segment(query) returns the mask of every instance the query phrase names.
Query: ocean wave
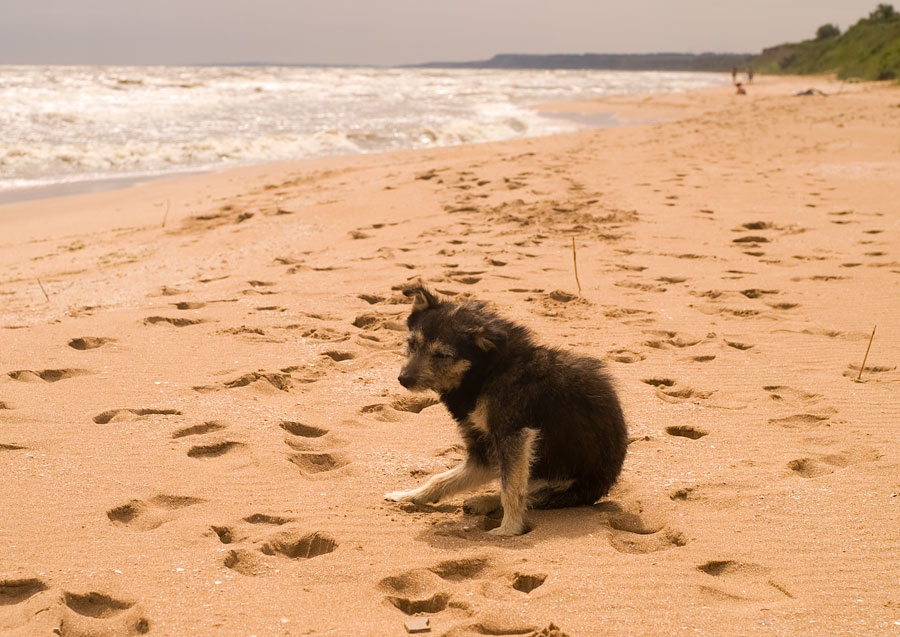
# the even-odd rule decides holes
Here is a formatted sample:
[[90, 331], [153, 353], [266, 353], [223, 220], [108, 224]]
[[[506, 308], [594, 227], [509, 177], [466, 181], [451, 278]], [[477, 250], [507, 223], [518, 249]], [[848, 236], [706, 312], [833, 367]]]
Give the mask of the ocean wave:
[[695, 73], [621, 73], [611, 72], [259, 67], [0, 67], [0, 127], [5, 131], [0, 146], [0, 191], [49, 184], [134, 176], [151, 176], [265, 162], [501, 140], [563, 132], [585, 125], [541, 114], [529, 107], [540, 102], [590, 98], [613, 93], [678, 91], [726, 83], [721, 76]]

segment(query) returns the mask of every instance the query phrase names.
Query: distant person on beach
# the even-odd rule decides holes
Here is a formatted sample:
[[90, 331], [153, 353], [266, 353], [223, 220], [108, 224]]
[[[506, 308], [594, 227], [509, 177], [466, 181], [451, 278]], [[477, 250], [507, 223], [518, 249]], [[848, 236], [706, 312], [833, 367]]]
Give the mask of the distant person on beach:
[[732, 72], [732, 78], [733, 84], [737, 85], [737, 78], [738, 70], [736, 66], [734, 66]]
[[747, 72], [748, 80], [748, 84], [752, 83], [754, 75], [753, 69], [749, 66]]

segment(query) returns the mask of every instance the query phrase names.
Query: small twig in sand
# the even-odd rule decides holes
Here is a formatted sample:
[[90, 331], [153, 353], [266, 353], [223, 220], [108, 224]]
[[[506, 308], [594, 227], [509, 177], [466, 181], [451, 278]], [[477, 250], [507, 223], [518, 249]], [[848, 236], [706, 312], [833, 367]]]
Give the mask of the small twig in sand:
[[165, 228], [167, 217], [169, 212], [170, 204], [170, 200], [166, 199], [166, 208], [163, 219], [162, 224], [162, 228]]
[[47, 302], [49, 303], [50, 299], [48, 294], [45, 289], [40, 279], [38, 277], [37, 281], [41, 290], [43, 293]]
[[872, 332], [863, 361], [860, 367], [858, 375], [856, 381], [861, 383], [861, 375], [864, 369], [874, 336], [877, 325], [875, 325]]
[[576, 249], [575, 238], [573, 235], [572, 240], [572, 247], [573, 257], [574, 273], [579, 295], [580, 296], [582, 290], [579, 279], [577, 265], [577, 258]]

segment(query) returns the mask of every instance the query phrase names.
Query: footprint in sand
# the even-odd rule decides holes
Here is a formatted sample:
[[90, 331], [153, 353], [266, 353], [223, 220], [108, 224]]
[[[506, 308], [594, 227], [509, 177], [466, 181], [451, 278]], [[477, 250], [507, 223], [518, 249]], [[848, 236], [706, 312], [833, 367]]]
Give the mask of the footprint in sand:
[[246, 576], [264, 576], [278, 572], [283, 565], [285, 559], [294, 561], [312, 559], [335, 551], [338, 547], [338, 543], [334, 537], [327, 533], [319, 531], [310, 531], [300, 528], [292, 518], [266, 514], [253, 514], [232, 525], [210, 527], [221, 543], [230, 547], [225, 554], [223, 565], [234, 571]]
[[176, 327], [184, 327], [196, 325], [206, 322], [206, 319], [177, 318], [158, 316], [151, 316], [144, 319], [144, 324], [149, 325], [170, 325]]
[[[196, 391], [202, 393], [212, 392], [238, 388], [248, 388], [266, 393], [281, 392], [288, 392], [294, 387], [292, 372], [300, 368], [288, 368], [279, 372], [271, 372], [261, 371], [248, 373], [226, 382], [217, 384], [192, 387]], [[306, 380], [302, 382], [314, 382], [311, 380]]]
[[790, 428], [811, 427], [828, 423], [829, 419], [838, 411], [831, 407], [816, 406], [824, 399], [822, 395], [782, 385], [770, 385], [763, 388], [767, 393], [770, 399], [789, 408], [801, 410], [811, 408], [816, 410], [804, 413], [795, 413], [787, 416], [769, 419], [768, 423]]
[[897, 366], [890, 366], [866, 365], [861, 374], [859, 364], [849, 364], [847, 368], [842, 375], [847, 378], [855, 380], [861, 377], [862, 382], [867, 382], [872, 380], [879, 381], [897, 381], [897, 374], [887, 374], [897, 370]]
[[607, 353], [607, 358], [616, 362], [629, 364], [639, 362], [645, 359], [644, 355], [629, 349], [623, 349], [614, 349]]
[[[379, 587], [387, 594], [385, 600], [406, 615], [435, 614], [443, 611], [451, 606], [451, 595], [445, 582], [461, 582], [478, 577], [490, 563], [484, 558], [443, 561], [431, 569], [417, 569], [385, 578], [380, 582]], [[469, 603], [454, 600], [451, 607], [468, 614], [471, 608]]]
[[792, 407], [802, 407], [817, 404], [823, 397], [822, 395], [782, 385], [770, 385], [762, 387], [773, 401]]
[[177, 439], [190, 436], [201, 435], [211, 433], [225, 429], [227, 426], [217, 421], [208, 421], [203, 423], [179, 429], [172, 433], [172, 439]]
[[595, 505], [595, 509], [605, 514], [611, 531], [609, 540], [612, 547], [621, 553], [642, 554], [661, 551], [683, 546], [688, 543], [687, 537], [680, 531], [673, 528], [662, 519], [647, 514], [640, 503], [633, 503], [623, 507], [619, 502], [608, 500]]
[[235, 451], [240, 450], [247, 446], [243, 443], [231, 440], [221, 439], [198, 444], [191, 447], [187, 452], [187, 457], [203, 459], [216, 458]]
[[330, 435], [328, 429], [293, 421], [282, 421], [279, 426], [289, 435], [283, 442], [295, 452], [288, 455], [288, 460], [300, 469], [301, 473], [308, 478], [333, 477], [333, 472], [340, 470], [337, 475], [343, 475], [348, 474], [350, 461], [343, 455], [334, 451], [333, 446], [345, 444]]
[[92, 635], [103, 637], [141, 635], [150, 632], [151, 625], [138, 603], [120, 599], [111, 595], [94, 591], [83, 593], [54, 590], [43, 580], [38, 578], [0, 579], [0, 629], [13, 631], [15, 635], [48, 634], [78, 637]]
[[71, 378], [93, 374], [88, 370], [82, 369], [69, 368], [65, 369], [49, 369], [36, 371], [28, 370], [19, 370], [8, 372], [8, 376], [14, 380], [21, 382], [37, 383], [41, 382], [52, 383]]
[[473, 635], [486, 635], [506, 637], [513, 637], [525, 635], [532, 637], [569, 637], [569, 635], [552, 622], [541, 628], [532, 624], [516, 623], [511, 620], [503, 620], [493, 617], [491, 613], [486, 613], [483, 617], [476, 621], [467, 625], [459, 625], [444, 634], [444, 637], [469, 637]]
[[742, 351], [746, 351], [756, 346], [754, 345], [736, 341], [730, 341], [726, 339], [724, 342], [729, 347]]
[[765, 290], [753, 288], [754, 289], [746, 289], [739, 292], [744, 296], [750, 299], [758, 299], [763, 297], [767, 295], [775, 295], [780, 294], [780, 290]]
[[108, 343], [114, 343], [115, 339], [103, 337], [80, 337], [72, 339], [68, 342], [68, 346], [74, 349], [82, 351], [95, 349], [99, 348]]
[[439, 403], [436, 397], [429, 395], [405, 395], [397, 398], [389, 403], [377, 403], [364, 406], [360, 410], [361, 415], [369, 415], [380, 422], [397, 422], [403, 419], [403, 413], [417, 414], [425, 409]]
[[708, 435], [708, 432], [698, 428], [688, 425], [675, 425], [666, 427], [665, 431], [668, 434], [675, 437], [682, 437], [694, 440], [699, 439]]
[[83, 594], [64, 592], [63, 599], [65, 606], [71, 613], [59, 626], [66, 629], [58, 634], [67, 635], [140, 635], [147, 634], [151, 628], [149, 620], [145, 617], [141, 608], [134, 602], [121, 600], [106, 594], [97, 592], [90, 592]]
[[694, 346], [704, 340], [702, 338], [683, 335], [673, 331], [661, 330], [649, 330], [643, 332], [653, 338], [644, 342], [643, 345], [654, 349], [685, 348]]
[[816, 478], [834, 473], [839, 470], [846, 468], [852, 465], [875, 461], [881, 458], [882, 454], [871, 448], [860, 447], [833, 454], [814, 454], [789, 461], [787, 466], [792, 475], [796, 475], [805, 478]]
[[546, 573], [526, 573], [516, 572], [513, 576], [511, 584], [512, 588], [526, 594], [529, 594], [536, 589], [544, 584], [548, 576]]
[[551, 318], [564, 318], [569, 319], [583, 317], [592, 307], [591, 302], [576, 294], [560, 290], [555, 290], [548, 293], [526, 298], [526, 302], [535, 303], [538, 307], [533, 310], [537, 314]]
[[365, 331], [387, 330], [404, 333], [408, 330], [405, 323], [405, 319], [401, 319], [401, 313], [393, 313], [390, 315], [384, 315], [373, 313], [364, 313], [355, 317], [351, 325]]
[[300, 337], [326, 342], [342, 342], [348, 340], [352, 335], [348, 332], [339, 330], [325, 326], [314, 326], [314, 327], [299, 325], [288, 325], [283, 329], [296, 330], [300, 330]]
[[0, 607], [19, 604], [24, 602], [33, 596], [48, 589], [47, 583], [37, 578], [20, 578], [18, 579], [10, 579], [0, 580]]
[[791, 429], [798, 428], [808, 428], [823, 425], [827, 425], [831, 414], [817, 413], [801, 413], [783, 417], [769, 419], [769, 423]]
[[358, 294], [357, 297], [370, 305], [374, 305], [383, 303], [387, 300], [386, 297], [374, 294]]
[[171, 304], [178, 310], [195, 310], [204, 308], [207, 304], [204, 302], [198, 302], [182, 301]]
[[623, 280], [613, 283], [617, 287], [639, 291], [642, 292], [649, 292], [662, 293], [668, 291], [665, 286], [633, 280]]
[[535, 626], [521, 626], [486, 617], [473, 620], [479, 613], [479, 606], [490, 600], [531, 594], [542, 586], [548, 578], [547, 573], [508, 571], [494, 566], [491, 559], [485, 556], [477, 556], [442, 561], [429, 568], [417, 568], [386, 577], [379, 582], [378, 587], [385, 595], [385, 602], [409, 617], [435, 616], [440, 615], [442, 623], [456, 621], [457, 625], [446, 634], [468, 635], [473, 634], [508, 635], [537, 634]]
[[444, 273], [447, 278], [454, 282], [466, 285], [473, 285], [479, 283], [482, 279], [484, 271], [480, 270], [473, 271], [455, 270], [449, 270]]
[[761, 244], [769, 243], [770, 240], [767, 237], [759, 235], [745, 235], [732, 240], [732, 243], [737, 244], [741, 247], [755, 247]]
[[239, 210], [230, 204], [226, 204], [217, 211], [193, 216], [184, 219], [181, 224], [180, 232], [185, 233], [194, 233], [206, 231], [229, 224], [239, 224], [251, 219], [254, 215], [253, 213]]
[[[246, 449], [247, 445], [244, 443], [224, 438], [214, 437], [214, 439], [205, 439], [192, 445], [186, 452], [188, 457], [199, 459], [207, 459], [219, 457]], [[176, 430], [172, 435], [172, 439], [178, 439], [199, 436], [205, 436], [227, 429], [227, 425], [217, 421], [208, 421], [200, 424]]]
[[733, 560], [713, 560], [697, 566], [697, 570], [703, 574], [703, 580], [699, 586], [704, 595], [714, 601], [732, 602], [737, 601], [774, 601], [785, 597], [794, 598], [785, 586], [779, 583], [772, 577], [770, 569], [761, 565]]
[[329, 433], [327, 429], [294, 421], [282, 421], [279, 426], [294, 437], [306, 439], [313, 438], [319, 438]]
[[641, 381], [656, 388], [656, 393], [657, 397], [666, 402], [673, 403], [680, 403], [688, 401], [695, 402], [699, 400], [704, 400], [716, 393], [712, 391], [699, 391], [692, 388], [678, 385], [675, 380], [664, 378], [652, 378]]
[[386, 593], [385, 601], [406, 615], [435, 614], [447, 609], [451, 599], [448, 591], [443, 589], [443, 582], [439, 576], [427, 569], [417, 569], [384, 578], [379, 584], [379, 588]]
[[321, 355], [337, 363], [352, 360], [356, 358], [356, 354], [351, 352], [336, 350], [328, 350]]
[[143, 531], [148, 531], [156, 528], [174, 519], [177, 515], [178, 510], [206, 502], [204, 499], [186, 496], [177, 496], [161, 494], [146, 500], [135, 499], [106, 511], [107, 516], [113, 524]]
[[158, 415], [162, 416], [177, 415], [181, 415], [181, 411], [174, 409], [164, 409], [142, 408], [137, 409], [131, 408], [117, 409], [104, 411], [93, 418], [93, 421], [98, 424], [107, 424], [111, 422], [117, 422], [130, 421]]
[[654, 324], [655, 320], [653, 317], [653, 312], [634, 308], [616, 307], [604, 311], [604, 316], [611, 319], [615, 319], [626, 325], [634, 325], [636, 326]]
[[[303, 476], [310, 478], [321, 476], [319, 474], [330, 473], [348, 466], [350, 462], [343, 455], [330, 452], [323, 452], [305, 451], [303, 452], [295, 453], [288, 456], [288, 460], [299, 468]], [[341, 475], [346, 474], [346, 471], [342, 471]]]

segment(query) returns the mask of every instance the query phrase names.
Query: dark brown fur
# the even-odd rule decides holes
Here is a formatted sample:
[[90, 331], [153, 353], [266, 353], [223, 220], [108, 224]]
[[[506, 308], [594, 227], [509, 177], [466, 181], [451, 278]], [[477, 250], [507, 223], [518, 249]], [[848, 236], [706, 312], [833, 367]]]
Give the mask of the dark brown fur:
[[467, 458], [458, 466], [434, 477], [417, 489], [386, 494], [387, 500], [432, 503], [455, 493], [478, 487], [498, 476], [501, 482], [500, 498], [504, 511], [502, 524], [492, 532], [502, 535], [518, 535], [528, 530], [524, 517], [527, 507], [548, 508], [589, 505], [606, 495], [620, 473], [626, 452], [627, 434], [622, 410], [612, 385], [600, 360], [536, 344], [527, 329], [501, 317], [477, 301], [454, 302], [440, 297], [417, 282], [403, 292], [415, 299], [409, 319], [408, 358], [399, 376], [399, 382], [412, 391], [435, 390], [456, 421], [466, 446]]

